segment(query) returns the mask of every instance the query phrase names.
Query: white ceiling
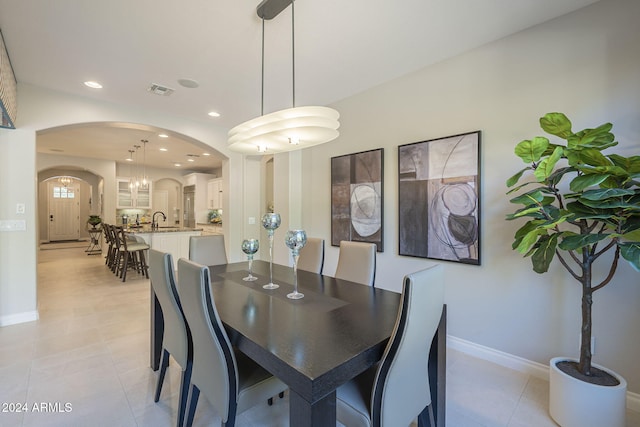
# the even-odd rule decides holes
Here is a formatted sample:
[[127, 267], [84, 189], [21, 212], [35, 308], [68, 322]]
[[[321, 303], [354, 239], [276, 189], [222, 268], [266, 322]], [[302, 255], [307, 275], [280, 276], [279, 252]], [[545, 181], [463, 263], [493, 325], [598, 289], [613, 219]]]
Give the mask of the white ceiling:
[[[257, 0], [107, 0], [0, 0], [0, 26], [18, 81], [77, 95], [207, 122], [226, 130], [260, 114], [261, 66], [261, 21], [256, 14]], [[295, 5], [295, 27], [296, 105], [328, 105], [382, 83], [595, 2], [597, 0], [402, 0], [296, 0]], [[65, 154], [122, 160], [140, 139], [149, 139], [147, 164], [163, 167], [190, 154], [200, 154], [205, 148], [173, 136], [171, 156], [149, 155], [152, 144], [156, 151], [158, 129], [123, 129], [111, 125], [73, 128], [43, 134], [38, 137], [38, 151], [64, 150]], [[290, 7], [265, 25], [264, 113], [292, 107], [291, 10]], [[166, 98], [146, 91], [152, 82], [172, 88], [176, 91]], [[181, 86], [177, 79], [196, 79], [200, 87], [192, 89]], [[88, 80], [97, 80], [105, 86], [102, 90], [89, 89], [82, 84]], [[215, 156], [198, 158], [201, 166], [208, 167], [217, 161]], [[212, 119], [206, 114], [213, 109], [222, 115]]]

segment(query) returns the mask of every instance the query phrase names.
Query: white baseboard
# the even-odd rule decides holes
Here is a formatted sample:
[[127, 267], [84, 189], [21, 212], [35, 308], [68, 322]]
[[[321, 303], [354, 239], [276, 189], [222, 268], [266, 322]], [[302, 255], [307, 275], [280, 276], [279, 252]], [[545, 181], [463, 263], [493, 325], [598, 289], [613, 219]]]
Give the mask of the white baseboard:
[[[549, 381], [549, 366], [535, 362], [507, 353], [484, 346], [462, 339], [447, 334], [447, 347], [480, 359], [489, 361], [502, 366]], [[640, 413], [640, 394], [627, 391], [627, 409]]]
[[10, 315], [0, 316], [0, 327], [2, 327], [16, 324], [29, 322], [38, 320], [39, 316], [38, 311], [31, 311], [27, 312], [12, 314]]

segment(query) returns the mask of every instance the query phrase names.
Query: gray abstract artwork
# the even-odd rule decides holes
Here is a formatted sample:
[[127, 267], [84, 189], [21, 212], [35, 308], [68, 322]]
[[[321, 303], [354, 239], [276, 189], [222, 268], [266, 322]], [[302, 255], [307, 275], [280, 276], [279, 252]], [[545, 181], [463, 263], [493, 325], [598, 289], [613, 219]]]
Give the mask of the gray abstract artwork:
[[480, 131], [399, 146], [398, 151], [399, 195], [399, 255], [437, 259], [479, 265], [480, 261], [479, 153]]
[[356, 241], [375, 243], [379, 252], [383, 252], [383, 148], [364, 152], [335, 157], [331, 158], [331, 245], [339, 246], [341, 240]]

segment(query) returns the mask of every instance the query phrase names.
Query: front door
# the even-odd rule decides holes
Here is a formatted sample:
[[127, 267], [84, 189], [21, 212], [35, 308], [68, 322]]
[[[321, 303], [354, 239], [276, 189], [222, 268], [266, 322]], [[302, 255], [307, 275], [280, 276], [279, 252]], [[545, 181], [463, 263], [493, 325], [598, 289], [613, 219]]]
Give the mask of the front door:
[[79, 239], [80, 235], [80, 196], [79, 198], [80, 187], [77, 182], [64, 186], [55, 181], [49, 181], [48, 186], [49, 222], [49, 241], [72, 240]]

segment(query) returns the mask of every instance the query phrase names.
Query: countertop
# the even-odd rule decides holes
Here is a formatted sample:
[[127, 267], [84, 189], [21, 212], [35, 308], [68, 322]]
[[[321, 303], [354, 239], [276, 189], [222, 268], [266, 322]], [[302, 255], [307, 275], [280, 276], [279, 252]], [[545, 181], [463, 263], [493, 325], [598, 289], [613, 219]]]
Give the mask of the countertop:
[[175, 226], [160, 226], [155, 229], [151, 229], [151, 225], [145, 225], [138, 228], [132, 227], [126, 229], [127, 233], [134, 234], [146, 234], [157, 233], [180, 232], [193, 232], [202, 231], [202, 228], [198, 228]]

